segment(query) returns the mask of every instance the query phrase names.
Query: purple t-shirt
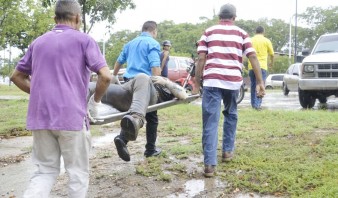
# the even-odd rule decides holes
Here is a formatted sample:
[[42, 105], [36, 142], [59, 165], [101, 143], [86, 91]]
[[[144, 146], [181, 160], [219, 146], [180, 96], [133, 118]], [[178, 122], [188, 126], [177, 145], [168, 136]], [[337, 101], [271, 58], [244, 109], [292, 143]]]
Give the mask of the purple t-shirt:
[[107, 65], [95, 40], [88, 35], [65, 25], [56, 25], [52, 31], [46, 33], [38, 38], [30, 45], [26, 54], [19, 62], [15, 69], [31, 76], [30, 96], [27, 117], [27, 129], [32, 130], [64, 130], [77, 131], [83, 128], [84, 119], [86, 118], [87, 104], [86, 100], [90, 75], [90, 71], [96, 72], [103, 67]]

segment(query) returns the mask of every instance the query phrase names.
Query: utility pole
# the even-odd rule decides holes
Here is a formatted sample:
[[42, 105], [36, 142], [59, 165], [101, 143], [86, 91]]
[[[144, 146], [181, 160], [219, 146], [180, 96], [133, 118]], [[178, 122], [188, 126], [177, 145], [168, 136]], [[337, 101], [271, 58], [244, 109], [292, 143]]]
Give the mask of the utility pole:
[[298, 16], [297, 11], [297, 0], [296, 1], [296, 5], [295, 20], [295, 30], [294, 45], [294, 61], [296, 64], [297, 60], [297, 14]]
[[9, 61], [8, 66], [8, 71], [9, 83], [9, 87], [11, 84], [11, 80], [10, 79], [11, 71], [10, 73], [11, 69], [10, 71], [11, 67], [11, 54], [12, 56], [11, 48], [11, 44], [9, 47], [9, 58], [8, 63]]

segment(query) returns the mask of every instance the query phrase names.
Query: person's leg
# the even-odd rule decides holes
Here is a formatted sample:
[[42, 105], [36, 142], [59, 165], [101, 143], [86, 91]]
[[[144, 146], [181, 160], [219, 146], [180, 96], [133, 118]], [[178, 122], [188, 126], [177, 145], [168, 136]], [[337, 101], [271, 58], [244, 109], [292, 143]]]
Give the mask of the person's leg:
[[[139, 74], [131, 81], [131, 85], [133, 93], [132, 102], [129, 110], [130, 114], [123, 117], [121, 121], [121, 127], [123, 132], [126, 139], [130, 141], [136, 140], [138, 133], [139, 129], [143, 127], [145, 121], [145, 117], [148, 106], [156, 103], [157, 96], [153, 85], [150, 77], [144, 74]], [[157, 114], [156, 119], [157, 121]]]
[[[265, 85], [265, 81], [267, 76], [267, 70], [263, 69], [261, 69], [262, 77], [264, 83]], [[257, 107], [260, 108], [261, 108], [262, 100], [262, 98], [257, 98]]]
[[158, 148], [156, 148], [157, 130], [158, 124], [158, 120], [157, 111], [153, 111], [146, 114], [146, 122], [147, 120], [146, 129], [146, 138], [147, 142], [145, 146], [146, 150], [144, 154], [147, 157], [159, 155], [161, 152], [162, 151]]
[[[128, 150], [126, 146], [129, 140], [135, 140], [137, 137], [139, 128], [143, 127], [144, 119], [145, 114], [146, 116], [146, 111], [148, 106], [156, 103], [157, 97], [155, 89], [148, 75], [143, 74], [139, 74], [133, 79], [127, 82], [129, 84], [124, 85], [124, 88], [128, 90], [132, 93], [132, 101], [129, 109], [128, 110], [130, 114], [123, 117], [121, 121], [121, 131], [120, 135], [116, 136], [114, 139], [115, 146], [116, 146], [119, 157], [125, 161], [130, 161], [130, 155]], [[156, 139], [156, 133], [155, 136], [150, 137], [150, 139]], [[156, 118], [157, 120], [157, 113]], [[157, 132], [157, 125], [156, 130]]]
[[132, 114], [135, 113], [145, 116], [148, 106], [156, 103], [157, 99], [156, 95], [156, 91], [149, 76], [145, 74], [139, 74], [133, 79], [132, 84], [132, 91], [133, 93], [132, 102], [129, 110]]
[[251, 104], [252, 108], [258, 108], [257, 103], [256, 87], [256, 78], [253, 70], [249, 70], [249, 75], [251, 84], [250, 88], [251, 96]]
[[109, 86], [106, 92], [101, 101], [103, 103], [108, 104], [112, 106], [118, 110], [122, 112], [128, 111], [131, 105], [133, 96], [133, 85], [132, 80], [121, 85], [111, 84]]
[[59, 145], [56, 137], [52, 133], [51, 131], [43, 130], [33, 131], [33, 143], [32, 158], [33, 162], [37, 167], [37, 172], [36, 170], [31, 178], [27, 189], [24, 193], [23, 198], [40, 198], [48, 197], [52, 188], [55, 183], [58, 176], [60, 172], [60, 157], [61, 157]]
[[89, 182], [89, 158], [91, 147], [91, 138], [90, 131], [86, 129], [85, 124], [81, 131], [58, 131], [53, 133], [58, 134], [58, 138], [60, 145], [61, 153], [64, 160], [64, 165], [67, 173], [69, 177], [68, 188], [69, 193], [68, 197], [75, 198], [85, 198], [87, 193]]
[[223, 90], [222, 95], [224, 107], [223, 113], [224, 117], [223, 128], [223, 133], [222, 156], [223, 160], [231, 159], [235, 148], [235, 144], [237, 125], [238, 118], [237, 111], [237, 105], [236, 101], [238, 93], [238, 90]]
[[221, 92], [219, 88], [209, 87], [203, 87], [202, 109], [203, 131], [202, 138], [202, 142], [204, 158], [204, 164], [208, 165], [217, 166], [217, 156], [218, 134], [218, 124], [220, 117], [221, 99]]

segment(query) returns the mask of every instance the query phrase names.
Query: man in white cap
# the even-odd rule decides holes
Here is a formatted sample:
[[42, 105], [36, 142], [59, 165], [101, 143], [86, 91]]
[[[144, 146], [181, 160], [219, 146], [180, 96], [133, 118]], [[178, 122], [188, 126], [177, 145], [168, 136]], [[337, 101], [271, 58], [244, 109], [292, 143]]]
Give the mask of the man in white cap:
[[199, 58], [196, 70], [195, 81], [195, 86], [192, 94], [198, 93], [202, 77], [203, 76], [202, 118], [203, 122], [203, 129], [202, 142], [204, 158], [204, 173], [205, 177], [210, 177], [214, 176], [217, 159], [218, 127], [220, 116], [221, 103], [223, 100], [224, 109], [221, 113], [224, 115], [222, 149], [222, 161], [225, 162], [231, 161], [234, 153], [237, 123], [238, 118], [237, 111], [237, 105], [236, 101], [240, 87], [243, 84], [242, 71], [243, 66], [242, 61], [244, 55], [248, 57], [252, 65], [256, 77], [257, 83], [256, 89], [258, 97], [263, 97], [265, 93], [264, 84], [256, 54], [251, 42], [249, 35], [242, 29], [234, 25], [236, 14], [236, 8], [231, 4], [226, 4], [221, 7], [219, 14], [219, 24], [213, 26], [206, 29], [199, 42], [197, 50]]

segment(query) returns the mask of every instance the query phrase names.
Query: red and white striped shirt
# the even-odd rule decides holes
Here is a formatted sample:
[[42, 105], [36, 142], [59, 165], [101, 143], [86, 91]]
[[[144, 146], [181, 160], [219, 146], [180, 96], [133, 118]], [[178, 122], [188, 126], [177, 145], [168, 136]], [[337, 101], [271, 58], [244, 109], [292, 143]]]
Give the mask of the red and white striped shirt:
[[242, 29], [237, 26], [235, 26], [231, 20], [221, 20], [219, 24], [208, 28], [201, 37], [198, 48], [197, 49], [198, 53], [207, 53], [207, 58], [203, 73], [203, 86], [223, 88], [223, 89], [238, 90], [243, 82], [242, 74], [242, 69], [243, 65], [242, 63], [243, 55], [247, 56], [247, 57], [253, 53], [256, 53], [252, 45], [249, 35]]

